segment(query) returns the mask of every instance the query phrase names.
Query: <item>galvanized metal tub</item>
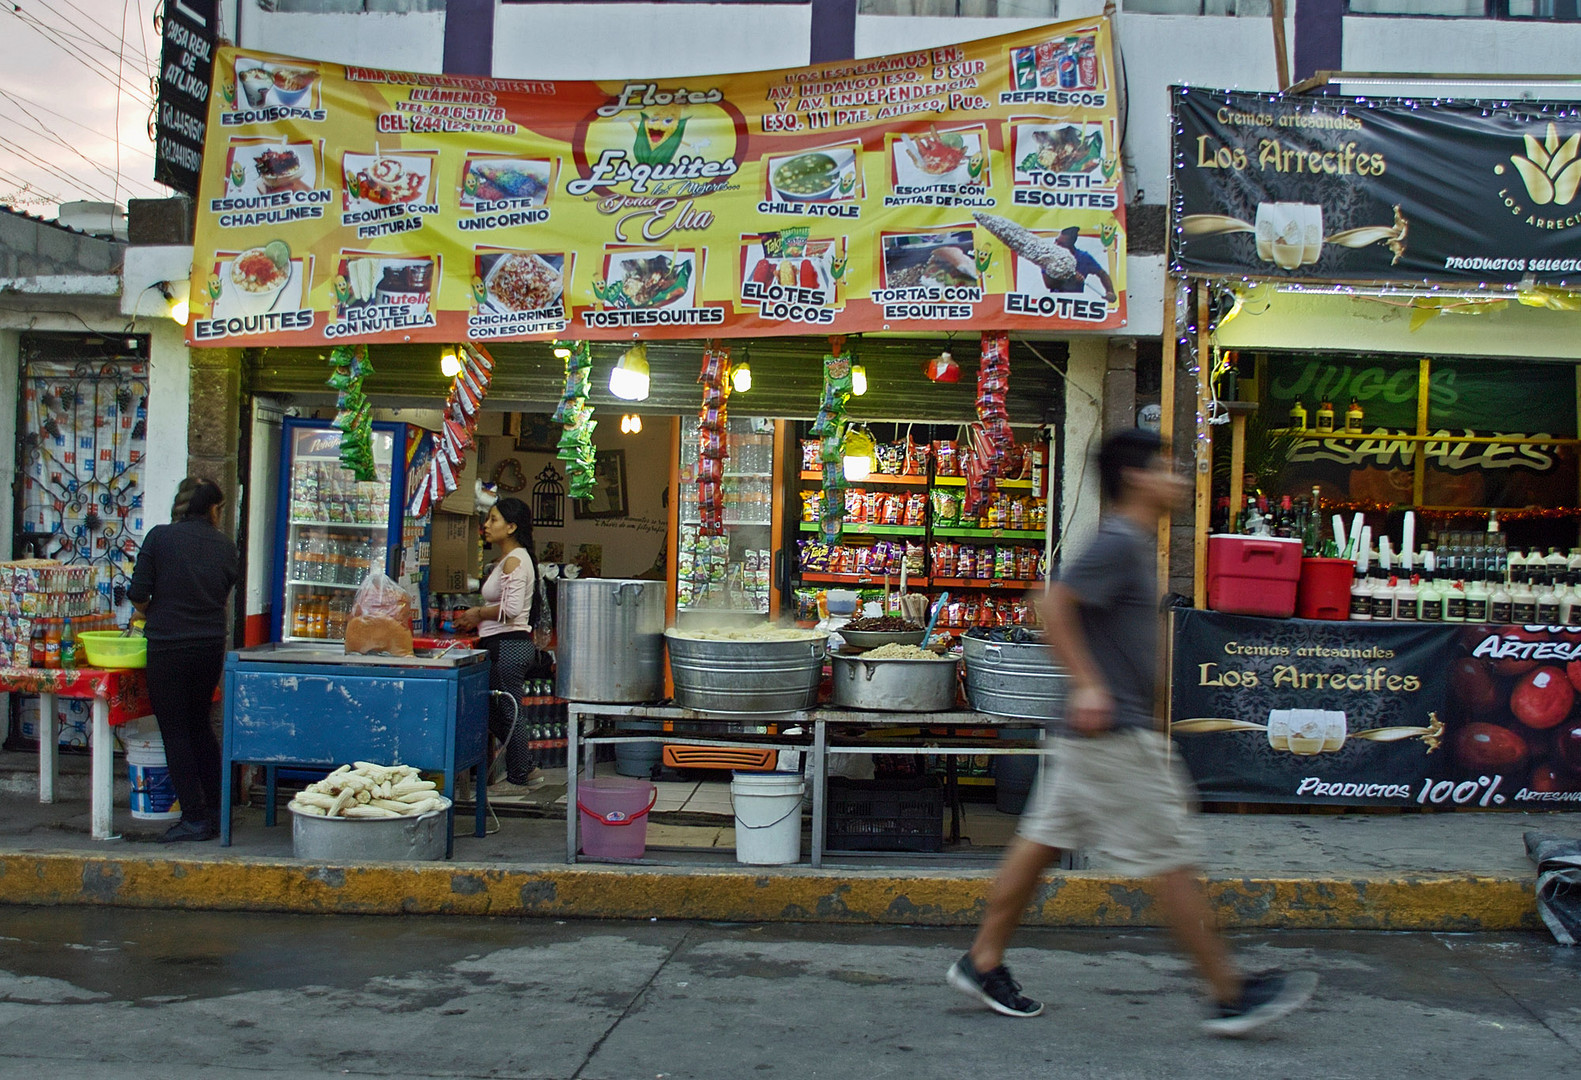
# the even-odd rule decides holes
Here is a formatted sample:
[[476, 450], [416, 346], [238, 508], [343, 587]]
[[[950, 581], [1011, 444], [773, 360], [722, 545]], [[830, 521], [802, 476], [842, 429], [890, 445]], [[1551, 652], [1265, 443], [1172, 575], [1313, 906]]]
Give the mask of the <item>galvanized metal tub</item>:
[[352, 861], [430, 861], [444, 859], [448, 842], [450, 800], [441, 798], [443, 806], [418, 816], [382, 819], [327, 817], [303, 813], [293, 809], [293, 856], [306, 861], [331, 864]]
[[1000, 643], [967, 636], [962, 639], [967, 701], [974, 710], [995, 715], [1044, 721], [1061, 720], [1067, 676], [1053, 661], [1043, 643]]
[[862, 656], [835, 654], [831, 656], [833, 705], [860, 710], [913, 712], [945, 711], [956, 706], [959, 664], [954, 658], [927, 659], [869, 659]]
[[725, 714], [770, 714], [791, 712], [816, 707], [828, 636], [824, 634], [792, 640], [708, 640], [678, 636], [673, 630], [665, 631], [676, 705], [702, 712]]
[[595, 578], [558, 579], [557, 586], [556, 696], [573, 701], [599, 703], [638, 703], [663, 699], [663, 638], [667, 592], [665, 582]]

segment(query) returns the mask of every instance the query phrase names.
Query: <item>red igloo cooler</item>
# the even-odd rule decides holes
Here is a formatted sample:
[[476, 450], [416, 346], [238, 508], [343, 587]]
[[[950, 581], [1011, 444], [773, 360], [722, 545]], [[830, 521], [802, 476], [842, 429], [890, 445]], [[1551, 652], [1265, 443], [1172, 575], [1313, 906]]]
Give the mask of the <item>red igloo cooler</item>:
[[1301, 539], [1225, 534], [1209, 536], [1207, 586], [1208, 608], [1221, 612], [1287, 619], [1295, 613], [1298, 582], [1300, 578], [1303, 549]]

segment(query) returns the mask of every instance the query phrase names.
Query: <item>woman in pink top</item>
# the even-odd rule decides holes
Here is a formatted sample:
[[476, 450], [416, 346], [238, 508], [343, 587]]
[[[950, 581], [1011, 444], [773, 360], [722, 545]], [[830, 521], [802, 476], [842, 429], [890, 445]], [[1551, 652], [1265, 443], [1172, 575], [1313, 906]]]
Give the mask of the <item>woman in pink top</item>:
[[483, 524], [483, 538], [502, 553], [481, 589], [483, 604], [456, 615], [456, 624], [463, 629], [475, 628], [490, 658], [490, 689], [509, 694], [518, 704], [517, 710], [491, 696], [491, 730], [504, 744], [506, 784], [493, 786], [492, 794], [519, 794], [541, 787], [544, 779], [532, 756], [528, 724], [516, 723], [528, 673], [535, 665], [536, 651], [532, 638], [533, 624], [544, 615], [536, 609], [536, 570], [532, 558], [532, 515], [527, 505], [517, 498], [503, 498], [491, 509]]

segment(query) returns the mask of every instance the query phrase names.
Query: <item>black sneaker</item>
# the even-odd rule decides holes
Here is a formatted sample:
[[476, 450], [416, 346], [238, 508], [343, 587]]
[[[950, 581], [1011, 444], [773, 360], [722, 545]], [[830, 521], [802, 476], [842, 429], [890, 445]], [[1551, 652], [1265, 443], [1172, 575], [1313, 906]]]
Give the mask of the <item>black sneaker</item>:
[[951, 986], [976, 999], [1000, 1014], [1015, 1017], [1035, 1017], [1043, 1011], [1043, 1003], [1020, 995], [1021, 987], [1011, 976], [1006, 966], [1002, 964], [987, 972], [977, 972], [969, 955], [965, 954], [948, 970], [947, 979]]
[[159, 839], [158, 843], [169, 843], [193, 841], [206, 841], [216, 838], [219, 833], [218, 822], [209, 818], [194, 820], [181, 820], [167, 830]]
[[1233, 1005], [1218, 1004], [1214, 1015], [1203, 1021], [1203, 1029], [1212, 1034], [1231, 1037], [1245, 1035], [1267, 1023], [1285, 1016], [1301, 1006], [1311, 997], [1318, 980], [1313, 972], [1291, 972], [1249, 977], [1244, 981], [1239, 1000]]

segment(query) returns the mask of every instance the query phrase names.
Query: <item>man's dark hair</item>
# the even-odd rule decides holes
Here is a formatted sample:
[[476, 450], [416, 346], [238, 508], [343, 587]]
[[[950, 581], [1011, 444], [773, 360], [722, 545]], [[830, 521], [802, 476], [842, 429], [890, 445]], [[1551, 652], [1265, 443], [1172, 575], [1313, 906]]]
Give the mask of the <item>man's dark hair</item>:
[[1124, 493], [1124, 471], [1128, 469], [1148, 469], [1163, 452], [1163, 443], [1158, 434], [1141, 428], [1134, 428], [1112, 434], [1105, 439], [1098, 452], [1097, 457], [1101, 488], [1105, 497], [1111, 500], [1117, 499]]

